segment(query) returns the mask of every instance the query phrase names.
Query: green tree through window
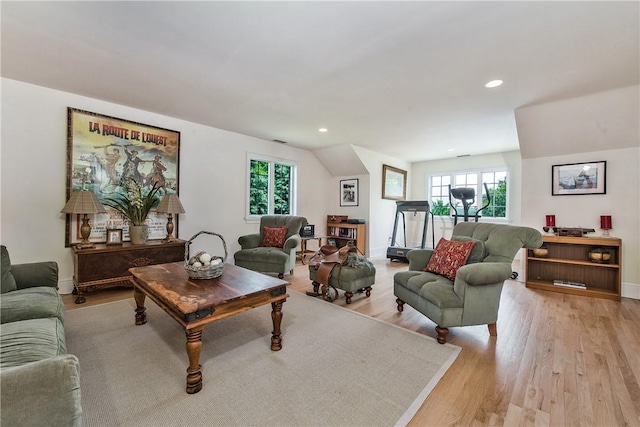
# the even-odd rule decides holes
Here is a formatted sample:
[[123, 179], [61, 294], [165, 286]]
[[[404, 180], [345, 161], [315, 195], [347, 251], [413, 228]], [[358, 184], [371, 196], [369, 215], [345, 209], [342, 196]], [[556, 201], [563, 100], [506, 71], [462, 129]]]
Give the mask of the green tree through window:
[[264, 161], [251, 160], [250, 183], [250, 201], [249, 203], [251, 215], [263, 215], [268, 214], [269, 178], [269, 163]]
[[[506, 203], [507, 189], [506, 180], [502, 180], [498, 182], [497, 187], [493, 189], [489, 187], [489, 193], [492, 199], [492, 204], [485, 209], [481, 212], [484, 216], [499, 217], [506, 217]], [[487, 203], [487, 199], [486, 195], [483, 195], [483, 206]]]
[[257, 216], [269, 214], [292, 214], [292, 196], [294, 172], [294, 166], [273, 161], [258, 159], [250, 159], [249, 184], [249, 215], [253, 216]]
[[290, 199], [291, 177], [291, 167], [287, 165], [275, 164], [274, 207], [274, 214], [290, 214]]

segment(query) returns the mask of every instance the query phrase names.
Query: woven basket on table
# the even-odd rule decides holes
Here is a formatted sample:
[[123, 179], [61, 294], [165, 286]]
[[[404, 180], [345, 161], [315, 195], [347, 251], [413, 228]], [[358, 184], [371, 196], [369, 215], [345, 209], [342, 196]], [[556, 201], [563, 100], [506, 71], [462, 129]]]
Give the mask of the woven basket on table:
[[[226, 243], [223, 237], [219, 233], [204, 231], [200, 231], [185, 243], [185, 256], [184, 267], [191, 279], [209, 279], [216, 278], [222, 275], [226, 259], [228, 255]], [[189, 264], [189, 248], [194, 239], [202, 234], [207, 234], [217, 236], [221, 239], [224, 250], [224, 257], [212, 255], [211, 260], [217, 259], [222, 260], [220, 264], [213, 266], [202, 266], [198, 267]], [[198, 252], [195, 256], [199, 258], [204, 252]]]

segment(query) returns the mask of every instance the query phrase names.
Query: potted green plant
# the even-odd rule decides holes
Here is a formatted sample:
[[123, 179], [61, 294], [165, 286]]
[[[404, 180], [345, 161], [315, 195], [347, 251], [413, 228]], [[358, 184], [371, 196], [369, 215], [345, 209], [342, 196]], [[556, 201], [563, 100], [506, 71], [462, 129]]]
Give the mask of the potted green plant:
[[145, 243], [148, 237], [148, 227], [145, 222], [149, 213], [160, 201], [155, 197], [161, 187], [155, 187], [148, 189], [131, 178], [126, 182], [126, 193], [116, 193], [116, 197], [105, 198], [104, 204], [114, 209], [124, 216], [130, 222], [129, 231], [130, 238], [132, 244], [141, 244]]

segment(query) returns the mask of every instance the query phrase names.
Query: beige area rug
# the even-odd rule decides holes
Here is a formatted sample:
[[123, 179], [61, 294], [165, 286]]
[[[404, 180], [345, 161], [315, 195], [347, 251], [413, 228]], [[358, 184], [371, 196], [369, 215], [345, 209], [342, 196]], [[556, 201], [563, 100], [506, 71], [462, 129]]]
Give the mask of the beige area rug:
[[409, 422], [435, 385], [457, 357], [461, 348], [448, 344], [440, 345], [433, 339], [290, 290], [290, 297], [283, 306], [283, 349], [277, 353], [270, 350], [271, 305], [263, 306], [208, 325], [203, 334], [202, 366], [203, 390], [191, 396], [185, 393], [187, 360], [184, 329], [147, 298], [148, 323], [139, 327], [134, 324], [134, 299], [68, 311], [65, 320], [67, 350], [80, 359], [84, 426], [236, 426], [372, 426], [403, 425]]

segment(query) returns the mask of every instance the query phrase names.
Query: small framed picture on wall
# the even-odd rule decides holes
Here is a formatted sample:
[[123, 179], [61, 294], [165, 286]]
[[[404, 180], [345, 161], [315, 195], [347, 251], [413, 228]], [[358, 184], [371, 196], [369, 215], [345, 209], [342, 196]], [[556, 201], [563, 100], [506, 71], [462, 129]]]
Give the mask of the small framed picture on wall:
[[552, 167], [552, 196], [567, 195], [583, 195], [606, 194], [606, 161], [597, 161], [593, 162], [554, 165]]
[[407, 171], [384, 164], [383, 166], [382, 181], [382, 199], [399, 200], [406, 200]]
[[358, 189], [359, 179], [349, 179], [345, 180], [340, 180], [340, 206], [358, 206], [359, 202], [359, 198]]

